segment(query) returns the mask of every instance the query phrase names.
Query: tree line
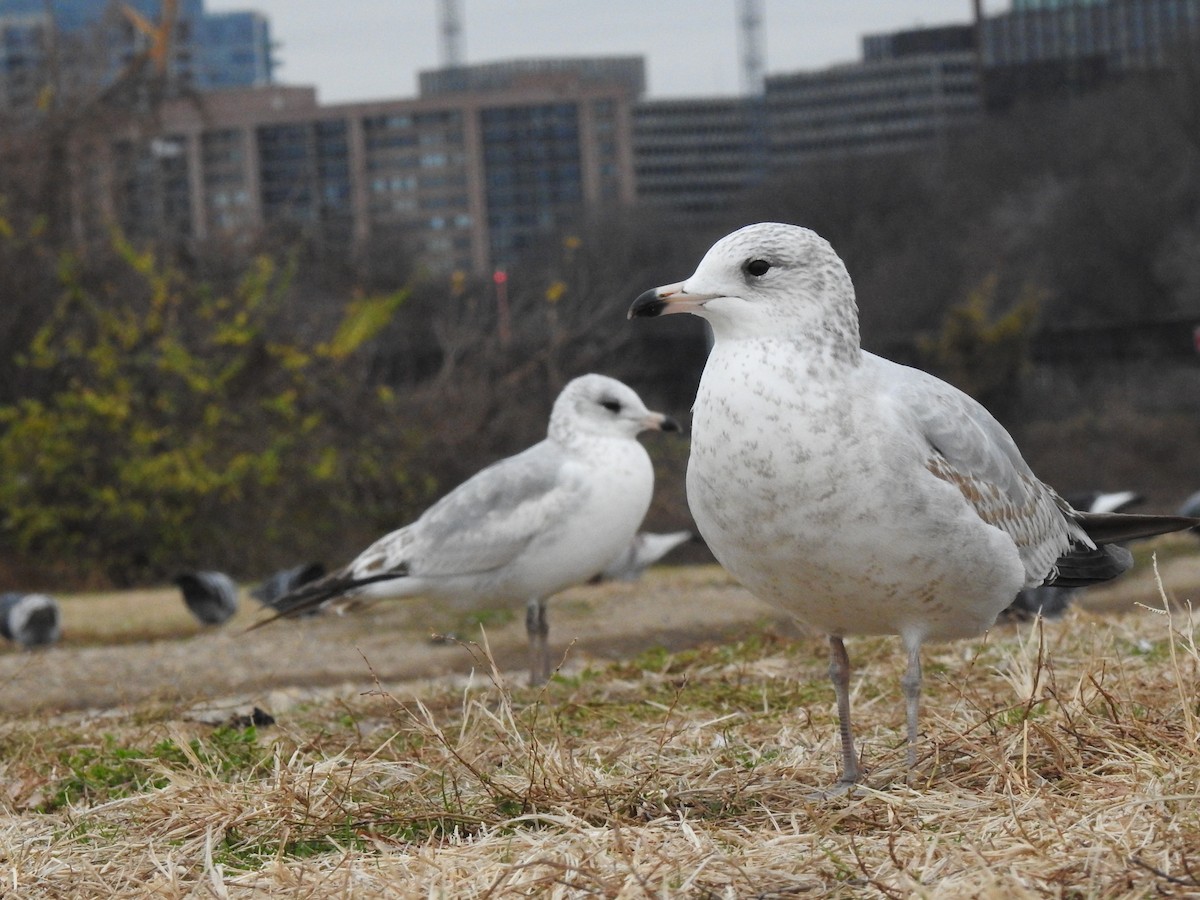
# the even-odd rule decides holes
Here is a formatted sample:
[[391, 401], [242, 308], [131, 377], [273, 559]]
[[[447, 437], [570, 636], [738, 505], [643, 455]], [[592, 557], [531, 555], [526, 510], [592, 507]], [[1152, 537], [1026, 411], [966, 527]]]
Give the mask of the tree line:
[[[62, 229], [59, 193], [33, 189], [55, 161], [25, 156], [37, 140], [4, 140], [0, 152], [0, 235], [0, 577], [40, 584], [130, 584], [162, 579], [178, 568], [207, 564], [248, 578], [306, 557], [342, 558], [382, 531], [399, 526], [476, 469], [541, 437], [551, 401], [566, 379], [597, 370], [628, 381], [653, 406], [684, 413], [706, 354], [703, 329], [695, 320], [667, 330], [626, 324], [627, 302], [647, 287], [686, 277], [712, 240], [743, 223], [774, 219], [810, 226], [834, 243], [856, 283], [867, 347], [908, 346], [917, 360], [1009, 414], [1034, 331], [1052, 325], [1123, 324], [1200, 313], [1200, 109], [1196, 63], [1168, 73], [1009, 112], [920, 155], [855, 158], [771, 174], [761, 187], [701, 226], [647, 209], [588, 212], [543, 240], [510, 275], [507, 312], [500, 310], [490, 280], [440, 275], [396, 246], [367, 246], [351, 257], [302, 236], [286, 242], [268, 234], [255, 246], [135, 244], [119, 233], [83, 246]], [[687, 526], [682, 484], [686, 443], [654, 442], [660, 482], [652, 523]]]

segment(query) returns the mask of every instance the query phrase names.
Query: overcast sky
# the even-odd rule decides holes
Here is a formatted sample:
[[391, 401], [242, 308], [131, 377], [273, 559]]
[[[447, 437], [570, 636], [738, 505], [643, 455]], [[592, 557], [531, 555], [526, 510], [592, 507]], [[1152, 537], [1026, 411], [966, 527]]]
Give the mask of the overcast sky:
[[[619, 54], [637, 54], [646, 57], [650, 97], [737, 93], [740, 88], [736, 0], [463, 0], [466, 62], [474, 63], [525, 57]], [[414, 96], [417, 71], [439, 66], [438, 0], [207, 0], [208, 11], [255, 9], [269, 17], [281, 65], [276, 76], [281, 83], [317, 85], [322, 103]], [[765, 0], [765, 33], [767, 73], [813, 69], [860, 58], [860, 35], [924, 25], [968, 22], [971, 15], [971, 0]]]

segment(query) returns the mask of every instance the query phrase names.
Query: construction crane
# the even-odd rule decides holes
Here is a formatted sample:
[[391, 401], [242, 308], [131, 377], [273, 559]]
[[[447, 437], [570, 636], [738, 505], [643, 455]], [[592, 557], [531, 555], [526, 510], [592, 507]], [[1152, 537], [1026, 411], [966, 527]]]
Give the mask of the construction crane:
[[463, 9], [462, 0], [439, 0], [441, 45], [441, 64], [443, 68], [454, 68], [462, 66], [464, 61], [463, 44]]
[[129, 4], [122, 4], [121, 12], [134, 28], [148, 39], [149, 45], [144, 57], [149, 61], [157, 75], [166, 76], [169, 67], [172, 40], [178, 11], [178, 0], [162, 0], [160, 22], [154, 23]]

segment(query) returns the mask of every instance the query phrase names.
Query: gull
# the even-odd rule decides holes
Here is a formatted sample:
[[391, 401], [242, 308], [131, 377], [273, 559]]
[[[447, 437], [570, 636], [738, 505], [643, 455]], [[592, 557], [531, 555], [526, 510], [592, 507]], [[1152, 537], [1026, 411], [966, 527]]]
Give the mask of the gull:
[[630, 544], [650, 505], [654, 479], [652, 463], [636, 436], [644, 430], [678, 431], [680, 426], [668, 416], [648, 410], [637, 394], [622, 382], [596, 373], [570, 380], [554, 402], [546, 438], [534, 446], [483, 469], [432, 506], [412, 524], [381, 537], [345, 567], [279, 598], [274, 605], [280, 617], [290, 617], [330, 603], [390, 597], [422, 596], [449, 603], [525, 603], [531, 683], [540, 684], [549, 678], [547, 599], [559, 591], [592, 578]]
[[596, 576], [595, 581], [637, 581], [644, 573], [647, 568], [656, 563], [677, 547], [693, 539], [693, 532], [686, 530], [665, 533], [638, 532], [626, 548]]
[[699, 531], [716, 557], [751, 592], [829, 635], [831, 678], [836, 694], [842, 757], [839, 791], [848, 790], [861, 776], [851, 725], [846, 635], [898, 634], [908, 652], [902, 683], [906, 706], [909, 769], [916, 765], [922, 643], [980, 635], [1023, 588], [1049, 583], [1073, 587], [1114, 577], [1132, 565], [1130, 553], [1112, 542], [1189, 527], [1193, 519], [1079, 512], [1034, 476], [1008, 433], [981, 405], [959, 390], [928, 374], [862, 351], [855, 294], [846, 268], [829, 243], [808, 228], [766, 222], [743, 228], [717, 241], [687, 280], [646, 291], [630, 306], [629, 317], [689, 312], [707, 320], [715, 338], [696, 396], [686, 485], [689, 505]]
[[235, 614], [238, 608], [237, 587], [229, 576], [219, 571], [182, 572], [172, 580], [181, 590], [187, 608], [200, 623], [206, 625], [218, 625], [223, 623]]
[[0, 595], [0, 635], [23, 647], [45, 646], [57, 642], [61, 637], [59, 608], [56, 599], [44, 594], [7, 592]]

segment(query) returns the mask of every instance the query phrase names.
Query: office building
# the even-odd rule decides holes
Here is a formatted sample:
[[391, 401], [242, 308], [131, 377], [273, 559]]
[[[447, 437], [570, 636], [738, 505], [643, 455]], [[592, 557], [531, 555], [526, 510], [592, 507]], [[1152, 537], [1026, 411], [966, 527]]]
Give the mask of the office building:
[[[36, 100], [54, 80], [59, 93], [92, 97], [130, 70], [153, 44], [145, 29], [161, 25], [163, 0], [0, 0], [0, 34], [5, 46], [0, 51], [0, 111], [27, 112], [35, 108]], [[254, 12], [207, 14], [202, 0], [178, 0], [163, 74], [170, 89], [177, 91], [259, 86], [272, 83], [273, 60], [268, 20]]]
[[[432, 267], [481, 273], [513, 264], [546, 230], [567, 225], [586, 207], [633, 203], [635, 196], [630, 114], [643, 65], [639, 57], [618, 68], [624, 75], [613, 79], [574, 76], [561, 60], [522, 62], [516, 86], [472, 84], [411, 99], [331, 105], [318, 105], [314, 89], [282, 87], [214, 92], [164, 104], [153, 135], [136, 130], [106, 137], [92, 153], [102, 174], [94, 179], [100, 206], [92, 218], [112, 217], [133, 235], [190, 240], [236, 240], [268, 230], [290, 233], [353, 249], [379, 238], [418, 253]], [[596, 61], [582, 60], [582, 72], [591, 72]]]
[[1021, 99], [1033, 99], [1090, 89], [1126, 75], [1169, 68], [1173, 54], [1190, 51], [1185, 48], [1200, 35], [1200, 0], [1044, 0], [1017, 0], [1009, 12], [985, 17], [980, 24], [980, 50], [988, 108], [1002, 109]]
[[263, 14], [247, 11], [222, 13], [210, 13], [201, 17], [198, 24], [199, 37], [197, 41], [199, 56], [193, 83], [198, 88], [207, 90], [268, 85], [273, 82], [274, 61], [269, 22]]
[[863, 61], [821, 69], [766, 77], [767, 124], [771, 165], [775, 168], [795, 167], [820, 159], [926, 149], [955, 131], [976, 123], [982, 114], [973, 27], [953, 26], [865, 37]]
[[638, 103], [633, 112], [633, 139], [638, 203], [648, 206], [668, 209], [687, 216], [694, 221], [704, 221], [762, 179], [766, 166], [766, 129], [765, 108], [760, 97], [647, 100]]

